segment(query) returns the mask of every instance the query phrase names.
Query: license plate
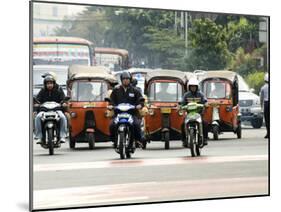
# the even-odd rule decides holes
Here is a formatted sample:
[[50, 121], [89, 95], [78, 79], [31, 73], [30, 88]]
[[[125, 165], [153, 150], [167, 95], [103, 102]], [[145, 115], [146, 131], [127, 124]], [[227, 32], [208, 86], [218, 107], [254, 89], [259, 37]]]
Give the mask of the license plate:
[[95, 103], [88, 103], [83, 106], [85, 108], [90, 108], [95, 107]]
[[171, 108], [161, 108], [161, 113], [163, 113], [167, 114], [171, 113]]

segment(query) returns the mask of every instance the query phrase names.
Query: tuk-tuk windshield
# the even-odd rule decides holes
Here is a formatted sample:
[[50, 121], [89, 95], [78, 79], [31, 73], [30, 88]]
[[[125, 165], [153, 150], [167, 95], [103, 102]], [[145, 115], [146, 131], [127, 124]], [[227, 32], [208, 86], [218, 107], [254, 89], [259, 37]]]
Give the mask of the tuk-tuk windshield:
[[154, 82], [150, 84], [148, 95], [148, 100], [150, 101], [169, 102], [176, 102], [181, 101], [183, 93], [183, 87], [180, 83], [176, 82]]
[[229, 83], [223, 82], [206, 82], [204, 88], [204, 94], [205, 94], [207, 98], [220, 99], [229, 99], [231, 94], [231, 88]]
[[73, 83], [71, 93], [71, 99], [74, 101], [104, 101], [104, 99], [107, 95], [108, 86], [107, 85], [105, 82], [99, 81], [90, 82], [88, 81], [79, 81]]

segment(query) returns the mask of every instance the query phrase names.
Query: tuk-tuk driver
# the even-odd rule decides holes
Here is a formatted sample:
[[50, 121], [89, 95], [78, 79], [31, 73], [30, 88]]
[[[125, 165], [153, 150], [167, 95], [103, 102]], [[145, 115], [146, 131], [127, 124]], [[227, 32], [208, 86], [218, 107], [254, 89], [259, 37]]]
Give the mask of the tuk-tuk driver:
[[[191, 102], [195, 101], [200, 104], [206, 105], [207, 104], [207, 100], [202, 92], [200, 92], [199, 87], [199, 83], [197, 79], [193, 78], [191, 79], [190, 79], [188, 84], [189, 90], [184, 95], [182, 99], [181, 105], [185, 105]], [[203, 128], [203, 145], [207, 145], [208, 133], [208, 124], [203, 119], [203, 114], [201, 113]], [[182, 126], [182, 132], [184, 136], [184, 123]]]
[[[144, 105], [144, 99], [141, 94], [137, 89], [132, 86], [131, 81], [132, 78], [129, 72], [123, 72], [120, 76], [121, 82], [122, 84], [114, 88], [110, 96], [110, 102], [113, 106], [117, 106], [119, 104], [124, 103], [128, 103], [136, 106], [136, 109], [141, 109]], [[140, 120], [137, 116], [137, 115], [136, 111], [133, 115], [133, 122], [134, 136], [137, 141], [144, 142], [144, 137], [142, 137], [141, 130], [141, 125]], [[112, 121], [110, 125], [110, 134], [113, 142], [115, 143], [116, 126], [112, 119]]]
[[[63, 90], [56, 82], [55, 78], [51, 75], [47, 75], [44, 79], [44, 86], [39, 92], [36, 98], [40, 103], [41, 104], [42, 104], [48, 101], [53, 101], [59, 103], [60, 103], [65, 99], [65, 95]], [[35, 120], [35, 140], [37, 144], [42, 144], [42, 139], [43, 137], [42, 132], [42, 128], [41, 117], [43, 113], [42, 111], [36, 115]], [[60, 120], [60, 143], [65, 143], [67, 131], [67, 119], [63, 112], [61, 111], [57, 111], [61, 119]], [[66, 106], [66, 103], [63, 103], [62, 106]]]

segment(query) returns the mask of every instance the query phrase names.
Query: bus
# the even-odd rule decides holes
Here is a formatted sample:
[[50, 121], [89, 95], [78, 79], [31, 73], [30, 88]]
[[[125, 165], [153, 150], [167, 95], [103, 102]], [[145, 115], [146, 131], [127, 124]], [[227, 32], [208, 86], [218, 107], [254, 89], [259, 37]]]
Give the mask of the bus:
[[34, 38], [33, 43], [33, 65], [58, 65], [69, 66], [73, 64], [85, 65], [92, 66], [94, 63], [94, 44], [91, 42], [85, 39], [73, 37], [62, 37], [53, 36], [49, 37], [44, 37]]
[[95, 50], [95, 56], [96, 64], [109, 67], [112, 72], [116, 72], [124, 70], [129, 68], [129, 55], [128, 51], [124, 49], [110, 48], [96, 47]]

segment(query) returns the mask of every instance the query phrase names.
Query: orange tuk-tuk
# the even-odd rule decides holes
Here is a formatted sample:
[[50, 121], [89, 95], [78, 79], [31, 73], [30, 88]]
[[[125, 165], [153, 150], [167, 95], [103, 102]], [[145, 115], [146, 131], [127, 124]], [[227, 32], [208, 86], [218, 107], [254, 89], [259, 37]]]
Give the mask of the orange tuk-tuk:
[[187, 80], [185, 72], [174, 70], [164, 70], [161, 69], [153, 71], [147, 73], [145, 87], [145, 93], [147, 96], [147, 101], [148, 115], [145, 116], [145, 130], [148, 142], [153, 141], [165, 141], [165, 149], [170, 149], [170, 140], [182, 140], [181, 126], [182, 122], [183, 124], [184, 116], [183, 112], [178, 110], [178, 102], [180, 102], [184, 93], [186, 91], [187, 85], [186, 87]]
[[108, 96], [113, 86], [117, 84], [117, 80], [113, 75], [109, 74], [109, 69], [102, 66], [93, 66], [91, 67], [76, 65], [69, 67], [67, 86], [68, 94], [70, 97], [69, 105], [70, 123], [70, 148], [75, 148], [75, 144], [79, 142], [89, 143], [89, 148], [93, 149], [95, 145], [95, 142], [109, 141], [109, 130], [110, 118], [106, 116], [108, 103], [105, 100]]
[[240, 115], [239, 111], [238, 96], [238, 78], [235, 72], [227, 71], [206, 71], [201, 80], [200, 85], [203, 92], [208, 101], [208, 105], [205, 110], [204, 117], [204, 121], [208, 122], [208, 126], [209, 132], [212, 132], [214, 140], [218, 140], [219, 135], [223, 132], [233, 132], [237, 134], [237, 138], [241, 139], [241, 132], [242, 134]]

